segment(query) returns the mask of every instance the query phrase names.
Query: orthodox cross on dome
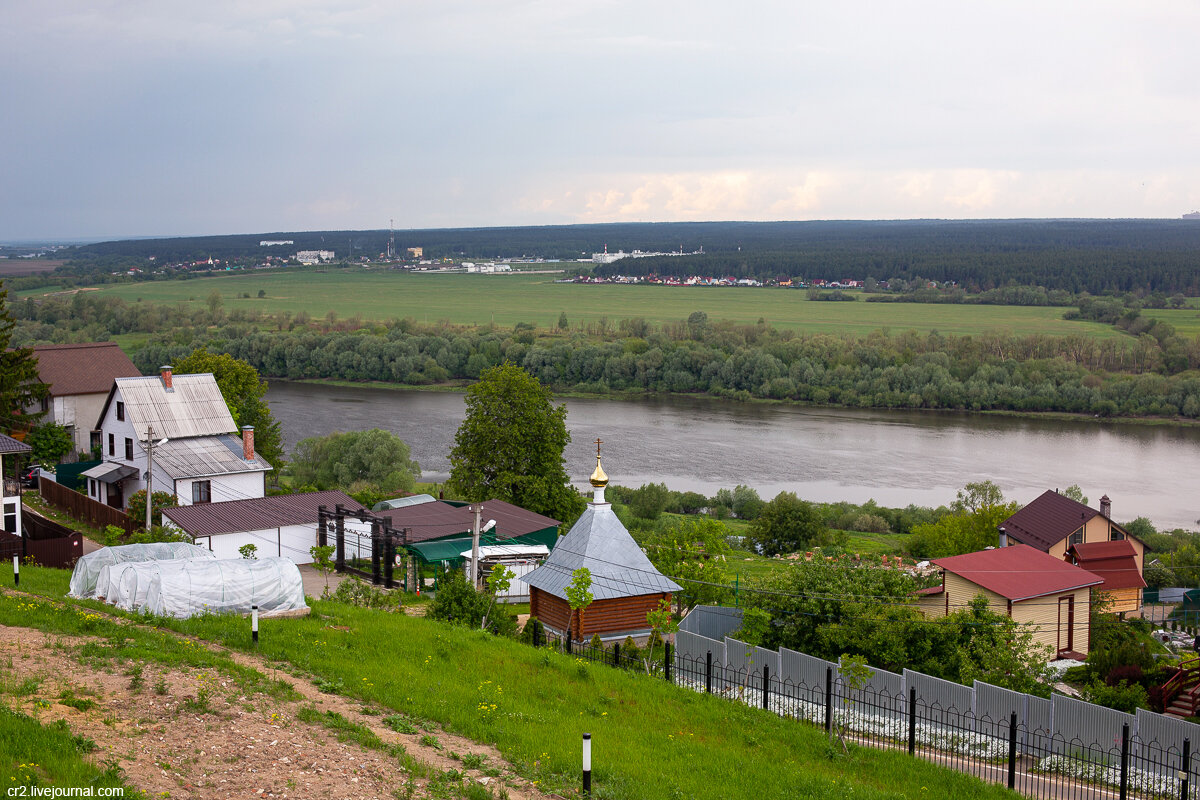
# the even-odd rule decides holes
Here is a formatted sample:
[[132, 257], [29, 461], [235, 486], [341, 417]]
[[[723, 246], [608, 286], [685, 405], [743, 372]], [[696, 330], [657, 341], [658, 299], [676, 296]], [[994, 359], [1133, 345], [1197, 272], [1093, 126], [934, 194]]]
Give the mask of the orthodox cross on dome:
[[598, 438], [595, 441], [597, 449], [596, 459], [597, 459], [596, 467], [590, 478], [590, 483], [595, 488], [593, 503], [604, 503], [604, 490], [609, 480], [601, 465], [601, 448], [602, 440]]

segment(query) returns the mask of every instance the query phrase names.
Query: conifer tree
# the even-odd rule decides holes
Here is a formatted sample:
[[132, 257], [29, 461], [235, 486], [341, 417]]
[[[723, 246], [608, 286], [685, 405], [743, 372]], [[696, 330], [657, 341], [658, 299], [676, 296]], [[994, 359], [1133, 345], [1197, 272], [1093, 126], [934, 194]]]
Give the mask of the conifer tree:
[[[7, 289], [0, 280], [0, 432], [10, 435], [16, 431], [28, 429], [38, 422], [44, 414], [40, 409], [40, 402], [49, 396], [49, 386], [40, 381], [37, 360], [31, 348], [11, 348], [11, 341], [16, 322], [7, 306]], [[32, 407], [32, 412], [25, 411]]]

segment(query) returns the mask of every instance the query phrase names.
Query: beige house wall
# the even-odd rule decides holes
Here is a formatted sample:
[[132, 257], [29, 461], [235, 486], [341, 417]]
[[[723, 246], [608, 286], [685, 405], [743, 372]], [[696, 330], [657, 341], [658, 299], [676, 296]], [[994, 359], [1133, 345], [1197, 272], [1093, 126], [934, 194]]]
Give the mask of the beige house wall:
[[1014, 602], [1012, 616], [1015, 622], [1032, 624], [1035, 628], [1035, 640], [1048, 646], [1055, 652], [1066, 647], [1066, 618], [1062, 618], [1060, 632], [1060, 600], [1074, 597], [1074, 615], [1072, 640], [1070, 649], [1080, 653], [1087, 653], [1089, 647], [1090, 587], [1076, 590]]
[[[1111, 541], [1111, 535], [1114, 527], [1106, 518], [1096, 514], [1086, 525], [1081, 526], [1083, 537], [1082, 543], [1090, 543]], [[1070, 535], [1051, 546], [1047, 552], [1058, 559], [1065, 559], [1066, 553], [1071, 545]], [[1126, 537], [1133, 547], [1139, 572], [1143, 571], [1143, 565], [1145, 545], [1134, 537]]]
[[1106, 613], [1135, 612], [1141, 608], [1141, 587], [1131, 587], [1113, 590], [1107, 590], [1101, 591], [1098, 586], [1097, 592], [1103, 594], [1109, 601], [1109, 606], [1105, 609]]
[[[1034, 625], [1034, 640], [1049, 647], [1056, 654], [1059, 649], [1059, 599], [1074, 597], [1074, 618], [1071, 650], [1086, 654], [1089, 644], [1089, 620], [1090, 588], [1084, 588], [1012, 603], [1011, 616], [1015, 622]], [[918, 598], [916, 605], [930, 619], [946, 616], [947, 604], [950, 613], [965, 608], [972, 599], [979, 595], [985, 596], [992, 612], [1002, 615], [1009, 615], [1009, 603], [1007, 599], [953, 573], [947, 572], [944, 577], [945, 591], [941, 594]], [[1064, 618], [1062, 635], [1064, 650], [1066, 635]]]

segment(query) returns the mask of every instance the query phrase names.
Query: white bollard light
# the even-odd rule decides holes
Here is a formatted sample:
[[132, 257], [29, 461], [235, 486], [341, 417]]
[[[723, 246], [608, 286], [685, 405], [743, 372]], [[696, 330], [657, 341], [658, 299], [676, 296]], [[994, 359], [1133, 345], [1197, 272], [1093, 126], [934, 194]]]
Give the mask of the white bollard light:
[[583, 733], [582, 756], [583, 778], [583, 792], [584, 796], [591, 796], [591, 733]]
[[257, 605], [252, 605], [252, 639], [253, 643], [257, 644], [259, 640], [258, 608]]

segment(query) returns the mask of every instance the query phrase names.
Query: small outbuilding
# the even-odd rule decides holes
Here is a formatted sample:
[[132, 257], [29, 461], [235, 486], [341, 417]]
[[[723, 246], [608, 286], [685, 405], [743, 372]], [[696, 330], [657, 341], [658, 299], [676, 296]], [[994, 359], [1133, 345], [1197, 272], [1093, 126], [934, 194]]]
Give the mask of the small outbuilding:
[[[597, 635], [603, 640], [645, 636], [651, 632], [646, 616], [682, 588], [657, 570], [604, 499], [604, 490], [608, 481], [597, 451], [597, 466], [591, 477], [595, 497], [568, 533], [557, 541], [545, 562], [522, 579], [530, 588], [531, 614], [557, 635], [569, 634], [574, 640], [585, 640]], [[591, 573], [593, 601], [581, 615], [569, 606], [566, 589], [572, 584], [574, 572], [585, 567]]]
[[942, 571], [942, 585], [921, 591], [918, 605], [928, 617], [941, 617], [964, 608], [978, 595], [986, 597], [992, 611], [1033, 627], [1035, 640], [1050, 647], [1058, 657], [1084, 659], [1090, 645], [1090, 590], [1104, 582], [1101, 577], [1027, 545], [1018, 545], [932, 560]]
[[1066, 557], [1070, 562], [1101, 577], [1104, 581], [1095, 591], [1103, 592], [1107, 597], [1107, 604], [1104, 610], [1111, 613], [1137, 612], [1142, 606], [1142, 591], [1147, 585], [1138, 562], [1138, 554], [1130, 540], [1115, 540], [1083, 543], [1071, 545]]

